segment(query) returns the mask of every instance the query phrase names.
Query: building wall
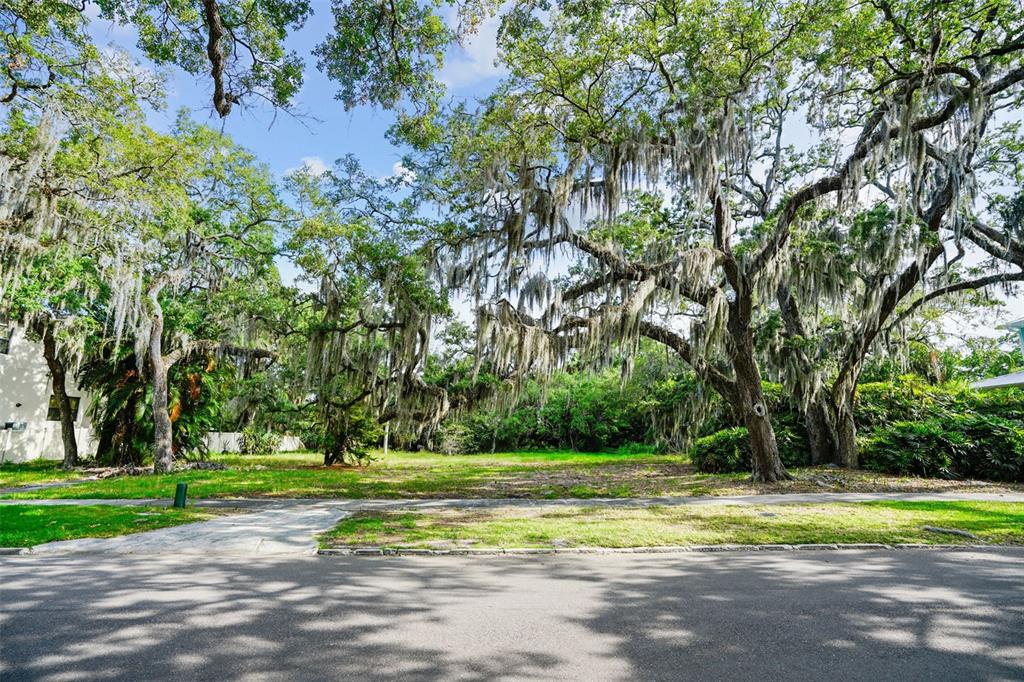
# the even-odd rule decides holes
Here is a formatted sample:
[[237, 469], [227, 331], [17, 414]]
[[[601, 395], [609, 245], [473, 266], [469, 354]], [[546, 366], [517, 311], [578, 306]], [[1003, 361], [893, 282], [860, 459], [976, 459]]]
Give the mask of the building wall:
[[[42, 354], [42, 345], [27, 338], [23, 329], [14, 326], [11, 330], [10, 348], [7, 354], [0, 353], [0, 462], [20, 462], [37, 458], [62, 459], [63, 453], [59, 421], [47, 421], [47, 414], [52, 387], [48, 368]], [[69, 395], [81, 398], [75, 427], [79, 452], [82, 456], [92, 455], [96, 445], [87, 413], [89, 400], [69, 376], [66, 388]], [[11, 424], [24, 424], [23, 431], [5, 427]]]
[[[59, 460], [63, 458], [63, 448], [59, 421], [47, 421], [47, 415], [52, 387], [48, 368], [42, 354], [42, 344], [26, 337], [24, 329], [13, 327], [8, 354], [0, 353], [0, 462], [22, 462], [39, 458]], [[80, 457], [94, 456], [97, 443], [88, 414], [89, 395], [79, 389], [70, 376], [66, 386], [69, 396], [81, 397], [76, 423], [76, 436]], [[206, 435], [207, 448], [212, 452], [238, 452], [240, 433], [211, 432]], [[295, 436], [285, 436], [277, 450], [284, 452], [304, 449], [302, 443]], [[24, 424], [24, 430], [3, 427], [10, 424]]]

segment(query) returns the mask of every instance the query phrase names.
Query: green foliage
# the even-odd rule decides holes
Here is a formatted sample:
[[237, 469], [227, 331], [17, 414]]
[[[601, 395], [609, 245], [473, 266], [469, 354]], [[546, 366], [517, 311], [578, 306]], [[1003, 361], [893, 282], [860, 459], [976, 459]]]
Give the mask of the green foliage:
[[748, 431], [744, 426], [725, 429], [699, 439], [694, 444], [690, 451], [691, 462], [696, 466], [698, 470], [707, 473], [724, 473], [746, 471], [751, 468], [751, 456]]
[[876, 429], [864, 441], [861, 457], [862, 466], [873, 470], [896, 474], [949, 478], [976, 478], [1001, 481], [1024, 481], [1024, 423], [992, 416], [968, 414], [920, 421], [899, 421]]
[[1024, 420], [1024, 392], [1017, 390], [1006, 390], [986, 392], [977, 392], [962, 384], [933, 385], [913, 376], [904, 376], [894, 381], [865, 383], [858, 386], [855, 407], [855, 416], [860, 429], [870, 429], [904, 421], [922, 421], [933, 418], [952, 419], [969, 414], [991, 415], [1016, 420]]
[[240, 453], [247, 455], [269, 455], [275, 453], [280, 445], [282, 437], [272, 431], [254, 426], [248, 426], [242, 430], [240, 438]]
[[[100, 17], [137, 29], [139, 49], [156, 64], [172, 64], [197, 77], [214, 77], [214, 105], [221, 117], [227, 115], [233, 105], [249, 96], [261, 98], [275, 106], [288, 107], [303, 82], [304, 61], [295, 53], [285, 50], [284, 40], [288, 33], [300, 29], [311, 12], [309, 0], [219, 0], [213, 3], [171, 2], [164, 0], [99, 0]], [[221, 35], [212, 36], [210, 11], [215, 12], [224, 28]], [[212, 62], [211, 50], [218, 54], [217, 60]]]
[[[92, 419], [99, 436], [98, 461], [110, 464], [141, 464], [151, 458], [153, 438], [152, 387], [146, 376], [140, 376], [133, 353], [122, 347], [116, 358], [97, 358], [83, 365], [80, 376], [80, 386], [99, 398], [90, 405]], [[187, 458], [203, 458], [207, 455], [205, 436], [207, 432], [220, 430], [223, 390], [231, 374], [231, 369], [206, 357], [176, 364], [169, 372], [169, 412], [174, 426], [172, 446], [176, 456]]]
[[950, 382], [970, 382], [1012, 372], [1024, 367], [1024, 363], [1016, 334], [1007, 334], [999, 339], [983, 338], [971, 338], [952, 348], [936, 348], [931, 344], [915, 340], [909, 341], [904, 351], [905, 358], [898, 359], [888, 356], [871, 356], [860, 379], [863, 383], [898, 381], [905, 375], [913, 375], [928, 383], [939, 384]]
[[[752, 455], [748, 431], [745, 427], [731, 427], [696, 440], [690, 451], [690, 459], [699, 471], [707, 473], [723, 473], [746, 472], [751, 470]], [[786, 428], [776, 427], [776, 435], [780, 457], [786, 467], [808, 466], [809, 462], [809, 452], [805, 438]]]
[[434, 79], [434, 71], [441, 66], [445, 49], [455, 38], [455, 34], [436, 13], [435, 3], [420, 3], [415, 0], [395, 0], [386, 4], [370, 0], [332, 0], [331, 7], [334, 18], [334, 32], [314, 50], [320, 69], [341, 86], [336, 96], [349, 109], [360, 104], [370, 103], [386, 107], [394, 107], [404, 95], [414, 100], [436, 100], [443, 90]]
[[377, 420], [363, 404], [357, 404], [343, 410], [332, 411], [324, 418], [318, 419], [307, 426], [300, 434], [301, 441], [309, 448], [324, 452], [324, 465], [341, 464], [369, 464], [372, 458], [368, 448], [382, 437], [382, 428]]
[[945, 422], [935, 419], [917, 422], [901, 421], [877, 429], [871, 437], [867, 439], [860, 458], [862, 467], [882, 472], [929, 477], [954, 478], [951, 468], [954, 457], [963, 456], [968, 444], [961, 433], [947, 429]]

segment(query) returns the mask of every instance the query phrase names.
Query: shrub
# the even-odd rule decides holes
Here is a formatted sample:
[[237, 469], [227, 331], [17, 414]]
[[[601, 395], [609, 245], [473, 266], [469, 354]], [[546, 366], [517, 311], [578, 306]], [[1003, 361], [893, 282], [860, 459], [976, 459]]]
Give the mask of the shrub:
[[[690, 451], [691, 460], [700, 472], [710, 473], [750, 472], [752, 466], [752, 454], [750, 446], [748, 431], [745, 427], [734, 427], [719, 431], [696, 441]], [[776, 435], [780, 456], [786, 468], [809, 465], [809, 448], [806, 438], [786, 428], [777, 428]]]
[[1018, 421], [980, 414], [964, 414], [916, 421], [901, 421], [875, 428], [862, 443], [861, 463], [864, 468], [889, 473], [934, 477], [964, 477], [1006, 481], [1024, 481], [1024, 424]]
[[1024, 482], [1024, 424], [1018, 421], [985, 415], [969, 415], [959, 419], [955, 426], [969, 441], [970, 447], [965, 457], [954, 462], [954, 468], [961, 476], [999, 481]]
[[728, 429], [724, 429], [708, 436], [697, 439], [691, 449], [690, 454], [691, 461], [699, 471], [707, 473], [728, 473], [751, 470], [751, 456], [748, 433], [746, 427], [734, 427]]
[[240, 454], [251, 455], [267, 455], [275, 453], [280, 445], [282, 437], [271, 431], [252, 426], [243, 428], [239, 440]]
[[459, 454], [465, 454], [479, 451], [472, 431], [467, 424], [460, 421], [448, 421], [441, 426], [436, 436], [436, 450], [448, 455]]
[[901, 421], [879, 428], [866, 440], [860, 456], [861, 466], [867, 469], [887, 473], [931, 477], [953, 478], [952, 465], [955, 456], [959, 456], [967, 444], [961, 434], [948, 431], [940, 420]]
[[855, 409], [855, 416], [859, 427], [866, 429], [907, 421], [920, 421], [930, 419], [956, 419], [966, 414], [985, 414], [1011, 419], [1024, 419], [1024, 392], [1017, 390], [1006, 390], [982, 392], [975, 391], [963, 384], [932, 385], [912, 376], [903, 376], [892, 381], [865, 383], [858, 386]]

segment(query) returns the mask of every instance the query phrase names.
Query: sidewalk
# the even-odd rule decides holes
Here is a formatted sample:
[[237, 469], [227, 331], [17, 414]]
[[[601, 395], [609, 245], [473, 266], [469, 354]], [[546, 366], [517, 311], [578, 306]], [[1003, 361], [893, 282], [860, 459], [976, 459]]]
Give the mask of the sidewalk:
[[[548, 506], [634, 506], [820, 504], [877, 501], [961, 501], [1024, 502], [1024, 493], [815, 493], [811, 494], [782, 494], [727, 497], [695, 497], [539, 500], [525, 499], [427, 499], [423, 500], [343, 499], [222, 499], [196, 500], [195, 507], [246, 507], [250, 512], [206, 521], [111, 538], [89, 538], [49, 543], [33, 547], [32, 554], [67, 554], [72, 553], [246, 555], [314, 554], [317, 550], [316, 535], [330, 529], [342, 518], [360, 510], [399, 509], [527, 507]], [[52, 500], [0, 500], [0, 504], [169, 506], [170, 500], [56, 499]]]

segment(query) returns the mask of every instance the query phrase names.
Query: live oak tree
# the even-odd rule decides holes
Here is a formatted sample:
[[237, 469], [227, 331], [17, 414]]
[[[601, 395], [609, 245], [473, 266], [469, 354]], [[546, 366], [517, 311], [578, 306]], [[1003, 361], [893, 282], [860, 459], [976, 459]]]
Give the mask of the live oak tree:
[[[275, 232], [289, 218], [266, 168], [227, 137], [180, 117], [172, 136], [183, 175], [178, 180], [181, 189], [178, 201], [170, 202], [161, 197], [151, 220], [140, 220], [133, 235], [127, 277], [134, 277], [143, 308], [136, 324], [136, 355], [148, 357], [153, 387], [154, 469], [158, 472], [173, 469], [172, 422], [168, 408], [168, 371], [178, 362], [197, 353], [273, 359], [273, 351], [250, 345], [252, 325], [246, 314], [248, 297], [259, 295], [261, 287], [254, 285], [264, 279], [278, 277], [272, 259], [276, 253]], [[173, 319], [166, 316], [169, 309], [174, 311]]]
[[302, 338], [304, 371], [296, 409], [312, 413], [311, 441], [324, 452], [325, 465], [364, 460], [364, 444], [381, 423], [399, 421], [418, 433], [434, 428], [448, 411], [447, 392], [424, 382], [421, 375], [429, 352], [432, 322], [447, 310], [447, 302], [429, 279], [422, 247], [427, 221], [418, 213], [419, 199], [407, 186], [407, 175], [378, 179], [366, 175], [351, 158], [345, 158], [333, 170], [318, 176], [305, 169], [289, 179], [302, 217], [290, 232], [286, 245], [300, 271], [297, 280], [301, 287], [295, 294], [296, 309], [279, 322], [282, 334]]
[[81, 24], [58, 17], [56, 28], [45, 20], [16, 23], [6, 43], [13, 61], [8, 62], [4, 116], [0, 132], [0, 310], [20, 321], [41, 342], [60, 413], [65, 468], [78, 462], [73, 416], [65, 385], [84, 355], [86, 337], [105, 322], [92, 318], [90, 304], [103, 294], [103, 275], [114, 261], [108, 237], [124, 227], [124, 219], [150, 174], [167, 160], [159, 147], [138, 143], [136, 132], [141, 122], [140, 100], [159, 95], [160, 87], [118, 53], [100, 54], [77, 35]]
[[801, 400], [815, 460], [857, 466], [856, 427], [853, 414], [856, 386], [868, 354], [882, 347], [925, 304], [937, 298], [1024, 280], [1024, 265], [1012, 221], [1003, 218], [1006, 187], [1015, 193], [1020, 176], [1018, 123], [1005, 115], [1020, 106], [1024, 17], [1014, 3], [879, 3], [872, 22], [852, 21], [816, 65], [823, 85], [820, 96], [831, 103], [836, 128], [860, 131], [848, 163], [845, 206], [821, 205], [806, 216], [795, 232], [776, 294], [781, 322], [780, 377]]
[[[545, 373], [575, 354], [607, 361], [616, 353], [632, 355], [641, 336], [667, 344], [728, 402], [749, 431], [756, 481], [785, 478], [762, 388], [757, 334], [780, 290], [800, 285], [802, 302], [838, 296], [844, 284], [827, 255], [804, 271], [794, 239], [823, 223], [849, 229], [879, 192], [889, 200], [895, 216], [883, 250], [884, 272], [872, 289], [837, 384], [848, 397], [861, 357], [897, 305], [946, 251], [942, 234], [962, 233], [973, 190], [972, 167], [994, 109], [1013, 102], [1018, 94], [1020, 13], [1011, 3], [875, 3], [855, 6], [823, 1], [781, 3], [612, 1], [596, 4], [562, 3], [545, 19], [527, 17], [506, 23], [501, 48], [511, 74], [476, 114], [457, 110], [432, 131], [430, 166], [453, 165], [435, 185], [453, 208], [454, 229], [445, 255], [452, 283], [468, 287], [482, 303], [483, 341], [496, 359], [521, 373]], [[640, 186], [662, 199], [653, 209], [621, 211], [628, 188]], [[544, 270], [559, 261], [575, 265], [556, 282]]]

